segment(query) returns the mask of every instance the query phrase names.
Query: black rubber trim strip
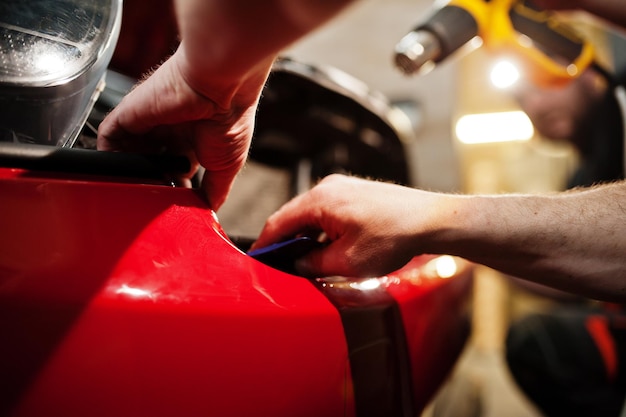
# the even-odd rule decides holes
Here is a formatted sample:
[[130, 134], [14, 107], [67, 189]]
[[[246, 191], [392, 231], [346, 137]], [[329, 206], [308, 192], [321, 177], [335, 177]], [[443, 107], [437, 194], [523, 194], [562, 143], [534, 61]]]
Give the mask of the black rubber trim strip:
[[7, 142], [0, 142], [0, 166], [4, 167], [17, 168], [39, 171], [137, 178], [152, 179], [163, 179], [173, 175], [189, 172], [191, 166], [189, 160], [184, 156], [161, 155], [150, 155], [130, 153], [98, 151], [86, 149], [64, 148], [44, 145], [22, 144]]
[[413, 394], [413, 386], [411, 376], [411, 366], [407, 349], [407, 344], [402, 317], [396, 301], [382, 286], [376, 289], [361, 290], [351, 287], [349, 283], [333, 284], [321, 279], [312, 281], [337, 309], [341, 318], [347, 342], [354, 394], [356, 417], [412, 417], [416, 416]]

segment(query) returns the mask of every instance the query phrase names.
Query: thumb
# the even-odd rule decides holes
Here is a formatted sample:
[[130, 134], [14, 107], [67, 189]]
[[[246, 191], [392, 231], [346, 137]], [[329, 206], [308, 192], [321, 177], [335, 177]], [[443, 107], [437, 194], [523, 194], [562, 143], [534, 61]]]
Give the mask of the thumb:
[[214, 211], [218, 211], [225, 201], [232, 187], [234, 180], [239, 168], [237, 167], [233, 167], [230, 169], [219, 171], [215, 171], [205, 170], [202, 181], [202, 189], [209, 203], [209, 205]]

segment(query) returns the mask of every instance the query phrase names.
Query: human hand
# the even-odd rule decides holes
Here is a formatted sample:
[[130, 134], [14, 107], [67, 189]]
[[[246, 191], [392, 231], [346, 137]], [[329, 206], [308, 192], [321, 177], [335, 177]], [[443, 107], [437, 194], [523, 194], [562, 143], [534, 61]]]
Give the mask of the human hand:
[[269, 218], [253, 248], [258, 248], [299, 235], [313, 236], [323, 231], [329, 241], [328, 245], [311, 252], [296, 263], [298, 272], [307, 276], [321, 276], [338, 275], [355, 277], [378, 276], [397, 270], [420, 252], [416, 237], [425, 230], [419, 230], [426, 217], [417, 212], [418, 204], [425, 207], [433, 202], [434, 194], [393, 184], [371, 181], [340, 175], [330, 175], [309, 191], [291, 200]]
[[180, 49], [150, 76], [131, 91], [100, 125], [98, 136], [98, 148], [102, 150], [116, 150], [150, 152], [167, 152], [189, 156], [193, 169], [181, 179], [190, 179], [201, 164], [206, 170], [203, 178], [202, 187], [213, 210], [217, 210], [225, 200], [235, 176], [245, 162], [253, 130], [255, 112], [259, 94], [269, 69], [265, 68], [243, 80], [235, 87], [216, 85], [214, 89], [203, 80], [199, 81], [193, 79], [184, 62], [184, 56]]
[[225, 200], [236, 174], [244, 164], [250, 144], [258, 100], [274, 60], [284, 48], [330, 19], [347, 6], [353, 0], [338, 0], [327, 2], [284, 0], [273, 2], [252, 2], [244, 0], [179, 0], [174, 2], [181, 42], [175, 54], [147, 79], [130, 93], [104, 121], [99, 128], [98, 147], [104, 150], [147, 150], [183, 153], [190, 157], [194, 169], [185, 178], [190, 178], [200, 164], [206, 169], [202, 186], [213, 209], [217, 210]]

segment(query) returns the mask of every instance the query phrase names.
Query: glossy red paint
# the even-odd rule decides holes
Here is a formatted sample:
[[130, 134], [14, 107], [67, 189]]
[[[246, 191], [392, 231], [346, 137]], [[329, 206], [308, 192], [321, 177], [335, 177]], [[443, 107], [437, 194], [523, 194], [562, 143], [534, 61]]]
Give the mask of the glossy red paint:
[[[0, 336], [1, 414], [15, 416], [61, 415], [66, 416], [351, 416], [355, 414], [347, 344], [338, 311], [311, 281], [272, 269], [245, 255], [228, 240], [214, 215], [194, 190], [97, 178], [63, 178], [0, 167]], [[465, 269], [449, 279], [415, 280], [401, 274], [379, 279], [399, 302], [405, 324], [420, 409], [440, 384], [464, 340], [461, 321], [470, 275]], [[420, 257], [404, 270], [417, 274], [430, 258]], [[455, 340], [455, 349], [438, 351], [447, 336]], [[434, 344], [433, 328], [438, 335]]]
[[[421, 410], [426, 406], [449, 374], [464, 346], [470, 332], [469, 311], [468, 305], [473, 273], [472, 265], [463, 259], [447, 256], [441, 257], [424, 257], [416, 258], [408, 265], [385, 279], [387, 291], [398, 301], [404, 323], [412, 374], [413, 394], [416, 408]], [[442, 277], [437, 267], [440, 262], [451, 269]], [[419, 296], [416, 296], [416, 288], [419, 288]]]

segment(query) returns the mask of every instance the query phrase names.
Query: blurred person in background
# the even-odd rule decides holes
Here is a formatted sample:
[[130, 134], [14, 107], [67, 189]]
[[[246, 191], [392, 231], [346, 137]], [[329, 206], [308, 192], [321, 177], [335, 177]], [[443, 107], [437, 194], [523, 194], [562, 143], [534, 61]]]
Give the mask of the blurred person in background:
[[571, 143], [579, 157], [579, 163], [574, 173], [568, 181], [566, 188], [583, 187], [623, 179], [624, 171], [623, 155], [624, 143], [624, 115], [615, 94], [612, 80], [607, 79], [602, 73], [591, 67], [580, 76], [565, 86], [552, 88], [541, 88], [526, 83], [515, 89], [515, 96], [522, 110], [528, 115], [536, 130], [547, 140]]

